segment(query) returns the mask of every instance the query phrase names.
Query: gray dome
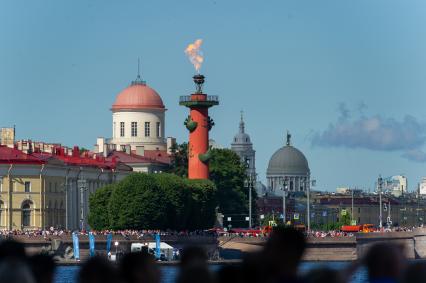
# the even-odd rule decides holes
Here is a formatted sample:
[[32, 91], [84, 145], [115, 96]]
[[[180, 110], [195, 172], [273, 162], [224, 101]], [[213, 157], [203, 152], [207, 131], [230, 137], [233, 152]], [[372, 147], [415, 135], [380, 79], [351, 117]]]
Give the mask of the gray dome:
[[290, 145], [286, 145], [275, 152], [272, 156], [269, 162], [267, 171], [267, 175], [283, 175], [290, 174], [305, 175], [309, 175], [310, 171], [307, 159], [301, 151]]

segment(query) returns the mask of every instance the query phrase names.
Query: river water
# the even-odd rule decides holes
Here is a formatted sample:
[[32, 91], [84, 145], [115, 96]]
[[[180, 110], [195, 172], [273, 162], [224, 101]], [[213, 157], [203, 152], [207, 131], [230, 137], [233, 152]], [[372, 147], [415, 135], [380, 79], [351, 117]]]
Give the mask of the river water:
[[[61, 266], [57, 268], [55, 283], [75, 283], [77, 274], [80, 266]], [[305, 273], [310, 270], [326, 266], [336, 269], [342, 269], [346, 267], [349, 263], [345, 262], [326, 262], [322, 263], [318, 262], [305, 262], [301, 264], [300, 273]], [[162, 283], [174, 283], [177, 275], [178, 270], [178, 266], [161, 266], [162, 276]], [[359, 269], [354, 275], [351, 282], [355, 283], [366, 282], [366, 271], [363, 269]], [[215, 265], [211, 267], [214, 270], [221, 267]]]

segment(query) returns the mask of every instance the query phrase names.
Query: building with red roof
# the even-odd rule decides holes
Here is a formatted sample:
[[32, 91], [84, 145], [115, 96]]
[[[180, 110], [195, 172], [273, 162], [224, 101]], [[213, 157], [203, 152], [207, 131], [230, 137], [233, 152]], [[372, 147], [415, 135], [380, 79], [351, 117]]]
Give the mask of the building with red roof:
[[115, 100], [111, 107], [112, 115], [112, 138], [108, 139], [102, 137], [98, 138], [94, 151], [95, 154], [101, 154], [108, 160], [112, 158], [116, 158], [132, 167], [134, 171], [152, 173], [165, 171], [170, 165], [170, 154], [169, 149], [174, 142], [173, 138], [165, 138], [165, 115], [166, 109], [161, 97], [157, 92], [146, 84], [138, 75], [137, 79], [117, 95]]
[[116, 158], [105, 159], [104, 157], [85, 154], [81, 155], [77, 146], [72, 149], [56, 145], [51, 145], [29, 141], [18, 141], [14, 148], [6, 146], [0, 146], [0, 229], [20, 230], [27, 229], [42, 229], [50, 227], [69, 229], [76, 229], [87, 228], [87, 216], [89, 211], [88, 202], [89, 195], [99, 188], [122, 179], [132, 171], [131, 167], [126, 165]]

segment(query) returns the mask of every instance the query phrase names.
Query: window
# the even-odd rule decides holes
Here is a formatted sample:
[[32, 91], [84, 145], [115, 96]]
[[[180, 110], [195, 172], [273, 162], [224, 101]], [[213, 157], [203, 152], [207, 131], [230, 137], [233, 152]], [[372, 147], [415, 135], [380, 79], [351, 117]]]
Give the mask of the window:
[[3, 216], [4, 205], [2, 201], [0, 201], [0, 226], [3, 226], [2, 216]]
[[31, 182], [27, 181], [24, 183], [25, 188], [25, 192], [27, 193], [31, 192]]
[[156, 130], [157, 138], [160, 138], [161, 137], [161, 133], [160, 122], [157, 122], [156, 125]]
[[22, 226], [25, 227], [31, 226], [31, 203], [28, 201], [26, 201], [22, 206]]
[[361, 213], [361, 208], [359, 206], [358, 211], [358, 213]]
[[116, 122], [113, 122], [113, 138], [117, 137], [116, 136]]
[[131, 122], [131, 136], [133, 137], [137, 137], [137, 122]]
[[124, 137], [125, 133], [125, 124], [124, 122], [120, 122], [120, 137]]
[[150, 122], [145, 122], [145, 137], [149, 137], [150, 135]]

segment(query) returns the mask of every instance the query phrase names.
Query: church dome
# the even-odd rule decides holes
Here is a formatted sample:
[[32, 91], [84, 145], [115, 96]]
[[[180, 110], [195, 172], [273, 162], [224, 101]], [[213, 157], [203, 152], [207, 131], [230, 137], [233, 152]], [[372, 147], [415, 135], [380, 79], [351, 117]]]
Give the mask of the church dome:
[[307, 160], [303, 153], [300, 150], [288, 144], [281, 148], [274, 153], [271, 158], [269, 162], [267, 171], [267, 175], [283, 175], [290, 174], [305, 175], [309, 175], [310, 171]]
[[140, 80], [136, 80], [128, 87], [118, 94], [114, 103], [112, 106], [112, 110], [119, 110], [130, 109], [134, 110], [143, 109], [164, 109], [165, 107], [161, 98], [159, 94], [154, 90], [148, 86], [144, 82]]
[[241, 119], [239, 125], [239, 132], [235, 135], [233, 140], [232, 145], [251, 145], [251, 143], [250, 136], [246, 133], [245, 132], [245, 124], [243, 119], [243, 115], [241, 112]]

